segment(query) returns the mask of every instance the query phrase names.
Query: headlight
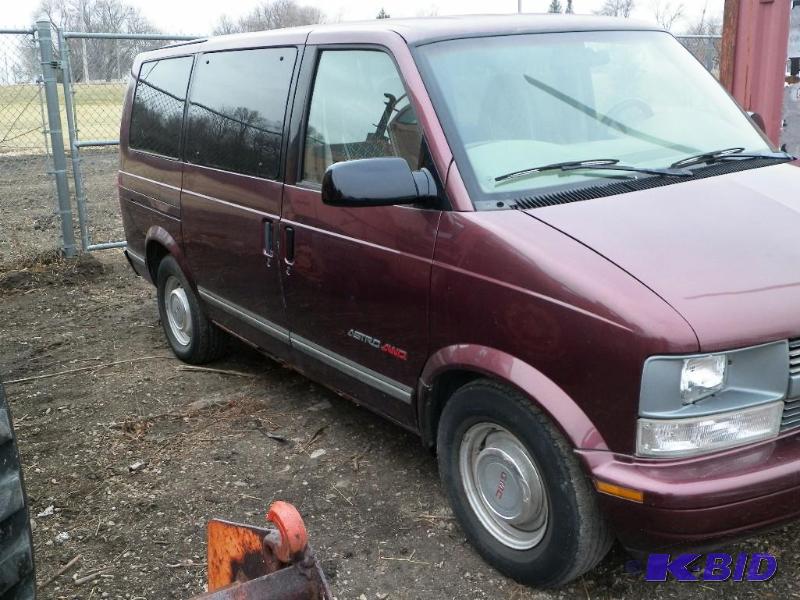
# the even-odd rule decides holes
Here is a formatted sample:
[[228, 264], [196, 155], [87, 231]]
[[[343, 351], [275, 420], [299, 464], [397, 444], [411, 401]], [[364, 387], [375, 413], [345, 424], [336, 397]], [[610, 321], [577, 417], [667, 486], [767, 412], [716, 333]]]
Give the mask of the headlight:
[[711, 355], [684, 359], [681, 373], [680, 388], [681, 397], [684, 404], [690, 404], [709, 396], [722, 389], [725, 383], [727, 356], [723, 355]]
[[692, 418], [676, 419], [639, 419], [637, 430], [637, 454], [642, 456], [661, 457], [674, 457], [698, 454], [764, 440], [776, 436], [779, 431], [784, 402], [780, 401], [747, 409]]
[[765, 439], [779, 433], [782, 405], [787, 396], [790, 379], [788, 342], [784, 340], [761, 345], [710, 354], [653, 356], [645, 360], [639, 403], [637, 433], [637, 454], [654, 457], [666, 457], [694, 455]]

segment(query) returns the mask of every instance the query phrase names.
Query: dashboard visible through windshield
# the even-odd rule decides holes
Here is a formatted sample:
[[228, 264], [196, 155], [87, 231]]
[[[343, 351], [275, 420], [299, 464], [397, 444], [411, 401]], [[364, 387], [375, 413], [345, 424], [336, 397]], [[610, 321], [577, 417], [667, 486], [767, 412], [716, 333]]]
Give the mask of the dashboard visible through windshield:
[[[772, 152], [768, 143], [718, 83], [670, 34], [657, 31], [599, 31], [589, 32], [529, 34], [449, 40], [420, 46], [416, 57], [458, 163], [476, 205], [533, 194], [585, 186], [587, 182], [660, 176], [647, 170], [666, 169], [685, 158], [721, 148], [740, 148], [748, 154]], [[587, 161], [606, 161], [606, 168], [536, 169], [543, 165]], [[630, 167], [627, 171], [607, 167], [612, 162]]]

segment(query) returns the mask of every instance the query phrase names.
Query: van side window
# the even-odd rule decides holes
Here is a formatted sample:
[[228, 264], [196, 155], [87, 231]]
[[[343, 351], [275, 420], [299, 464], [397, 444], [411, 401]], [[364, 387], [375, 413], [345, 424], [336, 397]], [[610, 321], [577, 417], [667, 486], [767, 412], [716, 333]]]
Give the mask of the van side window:
[[180, 139], [186, 95], [193, 61], [193, 57], [180, 57], [142, 63], [132, 108], [129, 135], [129, 146], [134, 149], [139, 149], [174, 158], [180, 157]]
[[191, 163], [266, 178], [277, 178], [279, 171], [281, 143], [289, 89], [297, 53], [295, 48], [269, 48], [209, 53], [199, 57], [190, 92], [190, 105], [185, 160]]
[[303, 180], [320, 183], [327, 167], [336, 162], [356, 159], [397, 156], [405, 158], [412, 169], [419, 169], [422, 144], [422, 133], [394, 62], [385, 52], [368, 50], [331, 50], [322, 52], [318, 65], [307, 125], [303, 169]]

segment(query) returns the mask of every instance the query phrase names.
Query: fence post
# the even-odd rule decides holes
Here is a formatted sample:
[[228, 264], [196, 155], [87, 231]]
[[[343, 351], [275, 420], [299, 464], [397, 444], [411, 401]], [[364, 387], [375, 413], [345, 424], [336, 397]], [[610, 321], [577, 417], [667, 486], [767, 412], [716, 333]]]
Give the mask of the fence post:
[[57, 79], [58, 62], [54, 59], [50, 20], [42, 18], [36, 22], [40, 50], [43, 80], [47, 107], [48, 125], [50, 135], [57, 195], [62, 232], [62, 244], [64, 255], [68, 257], [75, 257], [76, 251], [66, 167], [66, 159], [60, 113]]
[[87, 251], [91, 242], [89, 237], [86, 213], [85, 191], [83, 183], [79, 148], [76, 144], [77, 140], [77, 126], [74, 105], [74, 91], [72, 85], [72, 76], [69, 47], [62, 31], [58, 29], [58, 41], [61, 60], [63, 89], [66, 112], [69, 142], [76, 202], [82, 251]]

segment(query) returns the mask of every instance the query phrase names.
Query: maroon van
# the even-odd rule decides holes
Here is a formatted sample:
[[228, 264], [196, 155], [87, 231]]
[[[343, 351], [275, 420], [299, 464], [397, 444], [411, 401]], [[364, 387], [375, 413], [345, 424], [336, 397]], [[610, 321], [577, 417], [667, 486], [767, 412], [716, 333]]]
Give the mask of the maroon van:
[[163, 329], [177, 357], [197, 364], [221, 356], [229, 333], [416, 433], [437, 452], [441, 476], [459, 522], [478, 551], [499, 570], [521, 582], [554, 587], [583, 574], [604, 557], [614, 537], [635, 550], [694, 546], [785, 522], [800, 516], [800, 266], [800, 174], [691, 55], [666, 31], [629, 21], [561, 16], [484, 16], [339, 24], [198, 40], [142, 54], [135, 61], [122, 120], [119, 192], [131, 266], [155, 284]]

